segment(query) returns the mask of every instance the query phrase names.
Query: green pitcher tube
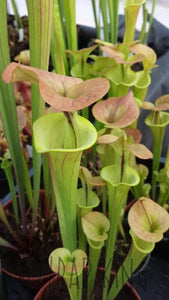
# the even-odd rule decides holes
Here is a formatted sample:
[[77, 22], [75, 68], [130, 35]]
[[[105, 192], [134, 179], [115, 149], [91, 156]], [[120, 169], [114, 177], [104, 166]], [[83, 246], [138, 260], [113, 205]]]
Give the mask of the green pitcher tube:
[[[76, 122], [77, 127], [74, 129], [69, 119], [62, 113], [55, 113], [53, 114], [49, 114], [40, 118], [35, 122], [33, 127], [35, 148], [37, 152], [46, 154], [48, 159], [51, 175], [54, 193], [58, 212], [60, 229], [63, 243], [63, 246], [71, 251], [75, 250], [77, 245], [76, 234], [76, 211], [77, 185], [82, 151], [92, 146], [95, 142], [97, 137], [97, 133], [93, 125], [87, 120], [80, 116], [77, 116]], [[76, 132], [78, 132], [78, 137], [76, 136]]]

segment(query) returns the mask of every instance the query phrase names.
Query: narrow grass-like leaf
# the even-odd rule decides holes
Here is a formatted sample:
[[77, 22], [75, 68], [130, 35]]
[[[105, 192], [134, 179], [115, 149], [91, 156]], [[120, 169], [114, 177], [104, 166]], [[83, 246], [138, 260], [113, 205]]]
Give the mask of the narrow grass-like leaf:
[[19, 222], [18, 214], [18, 210], [17, 201], [16, 195], [14, 182], [12, 172], [12, 162], [8, 160], [3, 159], [5, 160], [2, 161], [1, 168], [4, 170], [8, 183], [11, 195], [13, 207], [16, 222], [17, 226]]
[[[51, 28], [53, 16], [53, 0], [41, 0], [39, 1], [27, 0], [29, 21], [29, 31], [30, 53], [30, 58], [31, 66], [37, 67], [43, 70], [48, 70], [49, 58], [50, 49], [51, 41]], [[41, 167], [41, 156], [35, 152], [34, 145], [33, 146], [33, 164], [34, 168], [33, 187], [34, 191], [33, 196], [33, 203], [34, 207], [33, 212], [33, 223], [35, 222], [37, 211], [39, 196], [40, 177]], [[32, 123], [39, 117], [43, 115], [44, 107], [44, 102], [39, 93], [39, 87], [32, 84]]]
[[8, 221], [3, 207], [1, 201], [0, 202], [0, 218], [2, 221], [6, 226], [11, 233], [12, 231], [12, 229]]
[[0, 110], [4, 128], [5, 128], [5, 134], [7, 138], [11, 156], [14, 166], [19, 193], [19, 203], [21, 215], [21, 218], [23, 226], [23, 231], [27, 230], [26, 229], [24, 209], [24, 181], [22, 160], [20, 159], [22, 156], [19, 137], [18, 127], [15, 98], [12, 85], [8, 85], [2, 81], [2, 73], [7, 66], [10, 62], [9, 50], [8, 46], [7, 23], [7, 18], [6, 1], [0, 0], [0, 8], [1, 6], [0, 13]]
[[100, 2], [99, 0], [100, 10], [102, 14], [103, 23], [104, 37], [104, 41], [110, 42], [108, 41], [110, 41], [109, 36], [109, 26], [108, 22], [107, 9], [106, 1], [104, 1], [100, 0]]
[[8, 229], [11, 234], [15, 240], [19, 245], [23, 245], [22, 244], [20, 240], [14, 231], [9, 222], [6, 216], [6, 214], [3, 206], [0, 200], [0, 218], [1, 220], [5, 225]]
[[111, 41], [114, 45], [115, 44], [117, 43], [118, 27], [118, 8], [119, 0], [108, 0], [109, 17], [110, 19], [110, 27]]
[[152, 7], [149, 19], [149, 24], [148, 29], [144, 36], [143, 42], [146, 44], [147, 42], [147, 40], [149, 36], [153, 20], [154, 14], [155, 9], [157, 0], [153, 0]]
[[11, 244], [6, 240], [1, 237], [0, 238], [0, 246], [6, 247], [11, 249], [15, 251], [19, 251], [18, 250], [15, 246]]
[[97, 12], [97, 4], [96, 6], [97, 1], [96, 0], [92, 0], [92, 5], [94, 17], [96, 30], [97, 36], [97, 38], [101, 39], [99, 38], [101, 38], [100, 33], [100, 19]]
[[28, 166], [25, 160], [24, 155], [23, 157], [23, 162], [25, 183], [25, 187], [27, 199], [31, 207], [33, 208], [33, 202], [32, 187], [31, 181], [29, 173]]
[[[77, 37], [76, 20], [76, 0], [63, 0], [65, 16], [66, 24], [66, 31], [67, 35], [68, 47], [70, 50], [77, 50]], [[73, 66], [75, 59], [73, 58], [71, 59], [70, 60], [70, 65]]]
[[23, 28], [22, 20], [21, 19], [19, 15], [17, 6], [15, 0], [11, 0], [11, 2], [15, 16], [15, 18], [17, 25], [18, 28]]
[[68, 63], [65, 50], [66, 50], [64, 35], [63, 30], [62, 22], [60, 14], [59, 5], [58, 0], [54, 0], [53, 22], [52, 29], [51, 48], [51, 55], [53, 64], [56, 72], [60, 74], [67, 75], [69, 75]]

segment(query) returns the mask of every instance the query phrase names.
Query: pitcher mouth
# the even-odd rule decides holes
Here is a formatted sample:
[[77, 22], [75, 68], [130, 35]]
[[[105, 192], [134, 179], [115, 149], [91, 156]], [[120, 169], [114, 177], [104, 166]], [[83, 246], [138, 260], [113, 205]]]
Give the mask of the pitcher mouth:
[[[123, 179], [121, 180], [120, 176], [117, 172], [117, 170], [115, 167], [115, 165], [109, 165], [102, 169], [101, 173], [101, 177], [105, 180], [110, 184], [111, 184], [115, 187], [117, 187], [121, 185], [128, 186], [134, 186], [139, 183], [140, 179], [136, 171], [132, 168], [128, 166], [126, 167], [128, 168], [124, 168]], [[111, 174], [116, 174], [116, 176], [114, 176], [114, 178], [108, 176], [107, 174], [107, 170], [109, 170], [109, 175], [111, 169]]]
[[[65, 117], [63, 113], [53, 113], [44, 116], [40, 118], [35, 122], [33, 126], [34, 140], [35, 148], [38, 153], [55, 152], [75, 152], [82, 151], [91, 147], [96, 142], [97, 138], [97, 132], [95, 128], [92, 123], [83, 117], [78, 115], [78, 124], [76, 129], [74, 130]], [[78, 130], [78, 146], [76, 146], [76, 139], [75, 130]]]

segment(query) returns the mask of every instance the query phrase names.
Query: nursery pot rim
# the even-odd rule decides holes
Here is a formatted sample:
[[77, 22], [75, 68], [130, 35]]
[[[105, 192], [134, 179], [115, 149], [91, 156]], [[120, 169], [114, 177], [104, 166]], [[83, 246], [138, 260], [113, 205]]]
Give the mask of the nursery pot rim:
[[151, 258], [151, 253], [148, 253], [148, 254], [145, 259], [144, 261], [143, 259], [144, 262], [140, 269], [136, 270], [132, 275], [131, 278], [135, 278], [141, 274], [143, 271], [144, 273], [144, 271], [149, 263], [149, 262]]
[[[49, 280], [51, 281], [46, 282], [38, 292], [35, 297], [34, 300], [41, 300], [41, 296], [42, 297], [44, 292], [48, 287], [50, 284], [62, 278], [60, 275], [56, 275], [51, 279]], [[133, 286], [127, 281], [125, 284], [132, 292], [133, 294], [133, 296], [135, 296], [137, 300], [141, 300], [141, 298]], [[104, 271], [105, 269], [102, 267], [98, 267], [98, 270]], [[113, 275], [117, 274], [112, 270], [111, 273]], [[84, 268], [84, 270], [88, 269], [86, 268], [88, 267]]]
[[129, 210], [136, 201], [136, 200], [134, 197], [126, 206], [125, 211], [128, 212]]
[[9, 276], [11, 276], [13, 278], [27, 282], [27, 281], [31, 281], [36, 282], [51, 278], [52, 277], [56, 274], [54, 273], [52, 273], [52, 272], [48, 274], [40, 276], [34, 277], [29, 276], [31, 277], [29, 277], [17, 275], [8, 271], [4, 268], [3, 267], [1, 268], [2, 272], [3, 272]]

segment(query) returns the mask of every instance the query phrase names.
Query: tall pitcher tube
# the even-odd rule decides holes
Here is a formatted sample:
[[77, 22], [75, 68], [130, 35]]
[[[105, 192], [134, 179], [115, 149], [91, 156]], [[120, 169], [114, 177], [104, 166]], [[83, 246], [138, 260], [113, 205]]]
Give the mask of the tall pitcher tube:
[[76, 249], [77, 245], [76, 224], [77, 226], [76, 213], [77, 186], [80, 163], [83, 150], [90, 148], [96, 141], [97, 137], [97, 132], [93, 125], [86, 119], [78, 115], [75, 116], [76, 120], [73, 127], [69, 117], [68, 119], [64, 113], [55, 113], [46, 115], [38, 119], [34, 124], [33, 128], [35, 148], [37, 152], [46, 154], [48, 159], [51, 174], [54, 193], [55, 196], [60, 228], [62, 238], [63, 246], [71, 251]]

